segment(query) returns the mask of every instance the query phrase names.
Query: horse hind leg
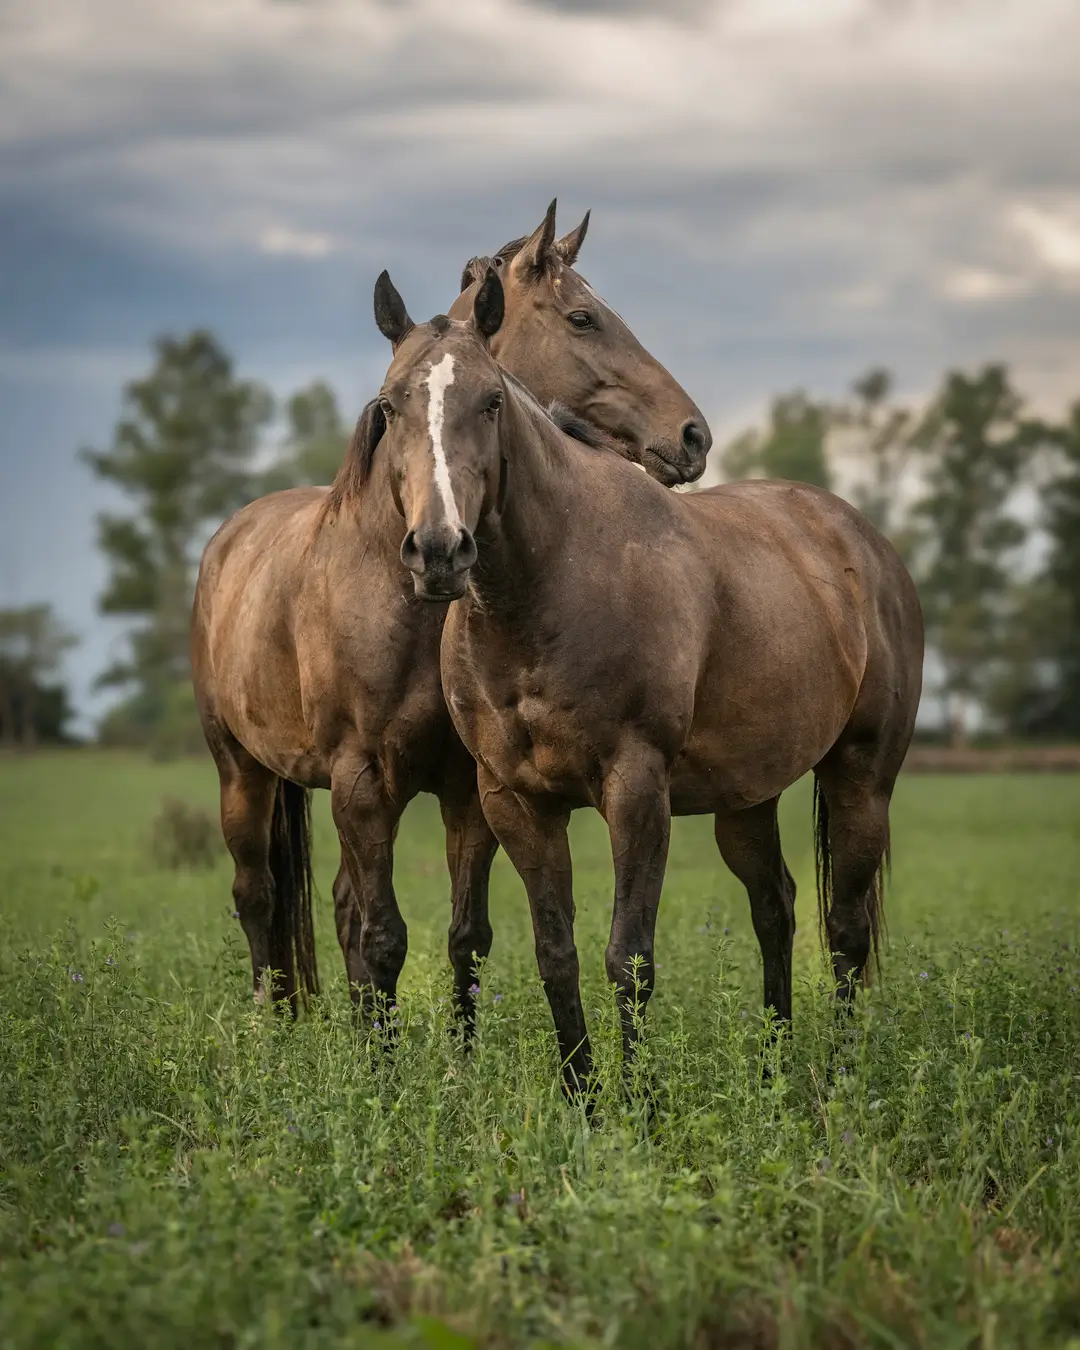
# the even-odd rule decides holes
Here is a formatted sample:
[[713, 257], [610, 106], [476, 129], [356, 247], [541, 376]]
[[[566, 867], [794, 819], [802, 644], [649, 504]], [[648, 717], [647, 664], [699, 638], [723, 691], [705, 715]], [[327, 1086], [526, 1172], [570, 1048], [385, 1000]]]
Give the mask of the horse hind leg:
[[889, 858], [889, 807], [895, 775], [885, 776], [860, 747], [839, 745], [815, 770], [815, 839], [821, 924], [831, 957], [838, 1000], [849, 1005], [860, 982], [866, 977], [883, 929], [884, 880]]
[[715, 818], [715, 838], [724, 862], [747, 890], [753, 924], [762, 955], [765, 1008], [772, 1010], [778, 1023], [789, 1024], [792, 1013], [792, 954], [795, 929], [795, 884], [782, 855], [777, 816], [778, 799], [774, 798], [755, 807], [732, 814], [717, 814]]

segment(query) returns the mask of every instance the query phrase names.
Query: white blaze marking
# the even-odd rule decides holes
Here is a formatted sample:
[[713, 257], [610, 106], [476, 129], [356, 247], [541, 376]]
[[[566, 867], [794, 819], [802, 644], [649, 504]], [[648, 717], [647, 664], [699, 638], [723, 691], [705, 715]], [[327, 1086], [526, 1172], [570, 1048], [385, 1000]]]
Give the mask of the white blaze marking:
[[442, 439], [445, 394], [453, 382], [454, 357], [448, 352], [439, 362], [431, 367], [426, 383], [429, 391], [428, 422], [434, 461], [434, 477], [442, 502], [447, 522], [452, 526], [460, 527], [461, 521], [454, 496]]

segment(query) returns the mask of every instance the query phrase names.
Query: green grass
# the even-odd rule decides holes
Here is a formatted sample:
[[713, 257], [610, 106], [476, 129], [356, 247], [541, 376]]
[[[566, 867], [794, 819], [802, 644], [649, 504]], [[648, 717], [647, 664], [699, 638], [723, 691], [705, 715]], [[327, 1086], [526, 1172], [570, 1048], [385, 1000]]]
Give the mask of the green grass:
[[214, 806], [211, 766], [76, 753], [0, 763], [0, 1347], [247, 1347], [688, 1346], [1080, 1346], [1080, 777], [924, 778], [902, 781], [894, 809], [894, 870], [884, 975], [848, 1030], [834, 1024], [817, 952], [807, 785], [787, 794], [782, 819], [788, 861], [799, 885], [795, 1038], [768, 1082], [760, 1082], [760, 964], [743, 893], [717, 860], [708, 820], [678, 821], [658, 929], [658, 991], [650, 1006], [645, 1058], [658, 1086], [655, 1122], [621, 1098], [615, 1013], [602, 976], [612, 877], [605, 836], [596, 817], [575, 817], [574, 846], [584, 993], [606, 1090], [595, 1129], [562, 1101], [549, 1014], [537, 981], [523, 890], [502, 857], [493, 880], [495, 949], [484, 975], [478, 1045], [463, 1059], [449, 1031], [446, 880], [435, 804], [425, 798], [410, 810], [397, 847], [398, 889], [411, 940], [398, 1011], [404, 1030], [396, 1059], [378, 1053], [353, 1029], [327, 902], [337, 855], [324, 800], [316, 813], [325, 1014], [290, 1026], [251, 1005], [247, 948], [231, 912], [229, 866], [196, 874], [155, 871], [149, 849], [150, 822], [166, 794]]

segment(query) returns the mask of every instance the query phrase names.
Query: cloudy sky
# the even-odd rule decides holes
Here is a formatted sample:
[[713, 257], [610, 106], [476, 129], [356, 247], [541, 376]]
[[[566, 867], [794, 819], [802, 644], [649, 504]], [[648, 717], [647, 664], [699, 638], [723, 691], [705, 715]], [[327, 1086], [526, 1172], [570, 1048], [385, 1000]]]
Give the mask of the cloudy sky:
[[70, 665], [81, 707], [94, 710], [88, 686], [118, 638], [93, 611], [105, 572], [93, 546], [93, 515], [108, 499], [73, 457], [78, 445], [106, 443], [124, 380], [144, 370], [151, 336], [208, 324], [231, 346], [240, 368], [284, 394], [317, 374], [331, 379], [352, 414], [379, 380], [388, 354], [370, 319], [372, 280], [387, 265], [416, 315], [447, 308], [464, 258], [533, 228], [556, 193], [564, 229], [595, 209], [581, 268], [692, 392], [720, 438], [759, 414], [770, 392], [795, 385], [834, 396], [872, 362], [890, 365], [908, 396], [926, 392], [944, 366], [1005, 358], [1048, 411], [1080, 395], [1080, 8], [1074, 0], [183, 0], [0, 0], [0, 605], [49, 599], [85, 640]]

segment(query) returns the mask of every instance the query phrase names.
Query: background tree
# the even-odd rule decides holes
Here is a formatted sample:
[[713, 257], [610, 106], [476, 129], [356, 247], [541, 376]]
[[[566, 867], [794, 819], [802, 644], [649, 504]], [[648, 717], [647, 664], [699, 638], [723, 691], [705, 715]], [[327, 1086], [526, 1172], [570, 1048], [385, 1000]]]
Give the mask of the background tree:
[[893, 377], [884, 368], [873, 368], [852, 384], [853, 405], [834, 410], [832, 424], [835, 429], [847, 431], [854, 439], [853, 451], [848, 454], [855, 463], [856, 471], [850, 490], [846, 494], [854, 505], [906, 555], [908, 549], [907, 528], [903, 500], [903, 483], [912, 459], [912, 417], [910, 411], [892, 402]]
[[1027, 531], [1007, 510], [1033, 437], [1021, 418], [1022, 400], [1013, 389], [1005, 366], [989, 365], [972, 378], [951, 372], [914, 433], [913, 443], [927, 459], [926, 493], [913, 511], [920, 531], [914, 567], [924, 609], [928, 639], [943, 664], [942, 687], [952, 741], [962, 743], [966, 736], [968, 704], [984, 700], [1002, 647], [1011, 562]]
[[40, 604], [19, 608], [0, 609], [0, 744], [28, 748], [40, 742], [57, 742], [66, 739], [66, 724], [72, 715], [67, 687], [54, 679], [60, 672], [64, 655], [78, 640], [63, 627], [48, 604]]
[[286, 405], [287, 430], [281, 458], [266, 475], [263, 482], [263, 491], [268, 492], [295, 485], [323, 485], [331, 483], [342, 462], [350, 433], [342, 420], [334, 391], [323, 381], [317, 380], [291, 396]]
[[197, 557], [211, 528], [260, 490], [253, 463], [262, 433], [273, 413], [272, 398], [261, 385], [235, 377], [232, 360], [209, 332], [199, 330], [181, 338], [163, 337], [155, 343], [155, 366], [145, 378], [128, 383], [123, 395], [123, 412], [108, 450], [82, 452], [95, 473], [125, 494], [132, 503], [131, 513], [99, 515], [99, 543], [110, 564], [110, 579], [99, 603], [104, 614], [130, 616], [137, 622], [130, 636], [129, 655], [102, 674], [100, 684], [136, 688], [129, 706], [133, 727], [151, 728], [166, 714], [176, 686], [187, 682], [190, 609]]
[[768, 428], [763, 432], [753, 430], [745, 432], [731, 442], [722, 455], [722, 466], [728, 480], [759, 476], [804, 482], [827, 488], [832, 484], [826, 454], [826, 439], [831, 423], [831, 412], [827, 405], [814, 402], [800, 391], [777, 396], [772, 402]]
[[1080, 736], [1080, 401], [1073, 404], [1063, 426], [1049, 430], [1049, 438], [1058, 452], [1056, 470], [1044, 491], [1045, 525], [1050, 544], [1045, 580], [1058, 595], [1059, 612], [1053, 627], [1054, 687], [1043, 716], [1035, 720], [1034, 729], [1069, 736]]

